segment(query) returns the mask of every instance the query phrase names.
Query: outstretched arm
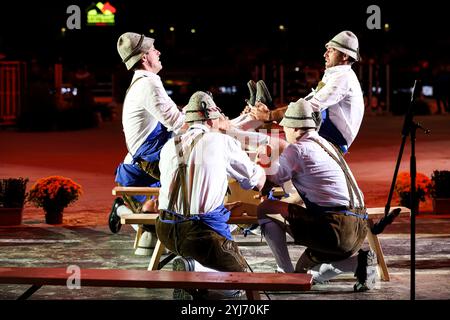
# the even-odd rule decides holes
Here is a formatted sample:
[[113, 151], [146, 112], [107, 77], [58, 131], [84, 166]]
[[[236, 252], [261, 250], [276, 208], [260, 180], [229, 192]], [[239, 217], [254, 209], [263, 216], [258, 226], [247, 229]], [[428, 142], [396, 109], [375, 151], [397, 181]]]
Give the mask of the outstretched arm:
[[281, 121], [287, 109], [287, 106], [278, 108], [274, 110], [271, 111], [266, 105], [260, 102], [257, 102], [254, 107], [251, 108], [250, 114], [256, 119], [262, 121], [274, 121], [278, 122]]

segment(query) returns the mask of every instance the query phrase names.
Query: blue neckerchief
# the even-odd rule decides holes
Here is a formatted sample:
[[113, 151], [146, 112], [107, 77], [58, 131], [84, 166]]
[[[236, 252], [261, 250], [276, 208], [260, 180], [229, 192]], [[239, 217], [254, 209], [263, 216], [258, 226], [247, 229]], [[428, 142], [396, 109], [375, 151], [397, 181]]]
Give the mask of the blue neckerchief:
[[274, 192], [275, 191], [271, 190], [268, 195], [267, 198], [267, 199], [272, 200], [279, 200], [286, 197], [289, 197], [289, 194], [285, 193], [284, 195], [280, 196], [274, 196]]
[[221, 205], [215, 209], [204, 214], [192, 215], [188, 218], [180, 214], [164, 209], [164, 211], [173, 215], [183, 220], [160, 220], [161, 222], [174, 224], [177, 223], [181, 223], [184, 221], [196, 220], [202, 222], [208, 226], [213, 230], [222, 236], [229, 240], [233, 240], [228, 223], [227, 222], [230, 217], [230, 211], [223, 206], [225, 205]]
[[341, 133], [332, 122], [329, 117], [329, 111], [330, 110], [326, 109], [321, 112], [322, 119], [322, 123], [319, 130], [319, 135], [326, 139], [340, 148], [344, 154], [347, 153], [348, 149], [347, 143], [345, 139]]
[[148, 162], [152, 162], [159, 161], [160, 157], [160, 152], [165, 143], [171, 138], [173, 132], [169, 132], [165, 126], [164, 127], [159, 121], [156, 128], [152, 131], [133, 156], [133, 162], [135, 163], [139, 160], [143, 160]]

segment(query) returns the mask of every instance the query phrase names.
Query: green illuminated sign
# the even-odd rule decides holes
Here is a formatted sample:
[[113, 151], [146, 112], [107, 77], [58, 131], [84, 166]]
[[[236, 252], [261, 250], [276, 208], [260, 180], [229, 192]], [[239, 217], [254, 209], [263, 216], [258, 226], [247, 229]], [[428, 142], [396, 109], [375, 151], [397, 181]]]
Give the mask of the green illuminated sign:
[[116, 8], [114, 7], [107, 1], [104, 5], [101, 1], [96, 4], [92, 3], [87, 10], [87, 25], [108, 25], [110, 26], [115, 24], [115, 18]]

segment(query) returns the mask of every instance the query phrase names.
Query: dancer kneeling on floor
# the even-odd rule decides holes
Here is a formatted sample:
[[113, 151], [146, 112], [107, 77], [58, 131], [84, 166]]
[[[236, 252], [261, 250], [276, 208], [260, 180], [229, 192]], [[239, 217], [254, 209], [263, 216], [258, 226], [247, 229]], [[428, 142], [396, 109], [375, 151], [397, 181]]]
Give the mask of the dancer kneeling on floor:
[[[238, 272], [247, 271], [247, 264], [231, 234], [227, 223], [231, 208], [224, 207], [224, 198], [227, 190], [229, 177], [237, 180], [243, 189], [261, 189], [265, 181], [265, 174], [262, 168], [251, 161], [236, 139], [217, 131], [220, 111], [209, 94], [202, 92], [196, 92], [191, 97], [185, 109], [187, 122], [190, 126], [186, 132], [169, 140], [162, 149], [160, 158], [161, 186], [159, 198], [160, 216], [156, 223], [157, 236], [168, 249], [180, 256], [173, 261], [174, 270], [197, 271], [202, 266], [220, 271]], [[176, 290], [173, 298], [180, 298]]]
[[[278, 160], [273, 162], [266, 178], [279, 186], [290, 179], [304, 201], [306, 207], [274, 200], [266, 200], [258, 206], [258, 220], [265, 238], [275, 257], [279, 272], [311, 272], [315, 283], [322, 283], [343, 272], [355, 272], [357, 282], [354, 287], [355, 291], [363, 291], [373, 288], [376, 277], [376, 258], [373, 252], [360, 250], [368, 231], [366, 210], [363, 196], [350, 169], [338, 149], [318, 134], [317, 130], [320, 120], [313, 111], [312, 105], [303, 99], [290, 104], [281, 123], [284, 128], [289, 145], [283, 150]], [[286, 231], [292, 236], [296, 243], [307, 247], [294, 268], [290, 258], [286, 242]], [[263, 154], [257, 156], [264, 158]]]

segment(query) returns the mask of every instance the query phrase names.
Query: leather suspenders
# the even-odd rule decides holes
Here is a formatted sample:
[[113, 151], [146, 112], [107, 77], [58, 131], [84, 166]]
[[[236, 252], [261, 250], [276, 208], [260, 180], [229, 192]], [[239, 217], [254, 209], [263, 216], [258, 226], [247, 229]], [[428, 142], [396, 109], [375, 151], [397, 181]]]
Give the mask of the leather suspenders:
[[[335, 160], [340, 167], [343, 171], [345, 176], [348, 190], [350, 199], [350, 202], [348, 210], [354, 213], [361, 214], [366, 213], [366, 208], [363, 201], [361, 194], [358, 187], [357, 188], [356, 182], [353, 176], [350, 172], [350, 170], [340, 151], [331, 143], [330, 144], [334, 149], [337, 156], [330, 151], [327, 147], [317, 139], [310, 138], [315, 142], [321, 146], [330, 156], [334, 160]], [[359, 203], [359, 207], [355, 207], [354, 195], [355, 193]]]
[[174, 137], [175, 148], [178, 160], [178, 167], [175, 173], [175, 177], [174, 186], [171, 194], [169, 200], [168, 208], [170, 211], [174, 211], [173, 209], [179, 195], [182, 197], [183, 215], [188, 218], [190, 215], [190, 201], [188, 195], [186, 182], [186, 178], [188, 174], [186, 170], [187, 166], [187, 162], [192, 151], [197, 142], [202, 138], [204, 133], [203, 132], [195, 137], [193, 141], [189, 147], [186, 154], [183, 154], [183, 149], [181, 143], [181, 134]]

